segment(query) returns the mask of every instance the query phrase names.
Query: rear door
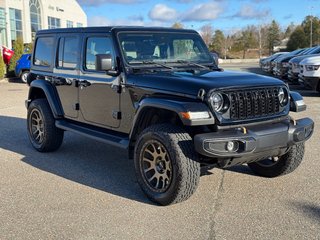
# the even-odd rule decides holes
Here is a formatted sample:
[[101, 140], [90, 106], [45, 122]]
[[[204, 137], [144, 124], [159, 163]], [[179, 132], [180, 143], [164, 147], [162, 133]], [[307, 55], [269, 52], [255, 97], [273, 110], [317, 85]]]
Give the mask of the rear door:
[[78, 119], [78, 90], [77, 85], [79, 78], [79, 73], [80, 49], [80, 35], [76, 34], [60, 35], [58, 38], [58, 49], [57, 49], [55, 66], [53, 70], [53, 81], [55, 85], [58, 92], [65, 116], [67, 118], [74, 119]]
[[120, 126], [120, 95], [117, 90], [117, 86], [119, 85], [119, 77], [113, 77], [108, 75], [103, 71], [96, 71], [95, 66], [95, 54], [111, 54], [115, 57], [111, 36], [104, 34], [88, 34], [84, 36], [83, 47], [82, 65], [82, 69], [80, 74], [79, 91], [79, 98], [80, 110], [84, 120], [87, 123], [94, 124], [98, 126], [116, 128]]

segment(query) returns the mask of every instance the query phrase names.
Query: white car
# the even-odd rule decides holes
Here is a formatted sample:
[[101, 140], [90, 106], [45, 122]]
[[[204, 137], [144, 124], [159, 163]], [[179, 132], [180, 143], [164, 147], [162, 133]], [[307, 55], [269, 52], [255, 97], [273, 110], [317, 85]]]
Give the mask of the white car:
[[300, 67], [299, 82], [303, 82], [305, 86], [312, 88], [312, 90], [315, 90], [320, 92], [320, 83], [319, 85], [320, 79], [320, 56], [318, 55], [316, 56], [306, 58], [299, 63]]

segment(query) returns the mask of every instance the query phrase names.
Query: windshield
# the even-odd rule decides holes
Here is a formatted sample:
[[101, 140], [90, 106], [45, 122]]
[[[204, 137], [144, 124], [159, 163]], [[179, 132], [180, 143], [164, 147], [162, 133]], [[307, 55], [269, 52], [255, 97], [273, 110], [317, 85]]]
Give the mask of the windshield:
[[178, 63], [182, 61], [186, 62], [201, 63], [208, 63], [212, 64], [213, 60], [206, 46], [201, 38], [198, 34], [187, 33], [155, 32], [123, 32], [118, 35], [119, 42], [126, 62], [131, 65], [137, 64], [141, 64], [149, 62]]

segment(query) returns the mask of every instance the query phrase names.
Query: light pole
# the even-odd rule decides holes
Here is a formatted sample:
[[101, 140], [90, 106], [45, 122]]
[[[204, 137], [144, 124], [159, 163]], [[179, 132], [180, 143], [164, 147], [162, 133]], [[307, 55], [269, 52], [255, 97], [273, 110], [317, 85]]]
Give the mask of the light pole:
[[313, 26], [312, 28], [313, 22], [313, 18], [312, 14], [313, 6], [311, 6], [311, 10], [310, 23], [310, 47], [312, 47], [312, 43], [313, 37], [312, 39], [313, 32], [313, 28], [312, 30]]
[[313, 24], [312, 19], [312, 15], [310, 19], [311, 20], [310, 29], [310, 47], [312, 47], [312, 33], [313, 35], [312, 30], [312, 22]]

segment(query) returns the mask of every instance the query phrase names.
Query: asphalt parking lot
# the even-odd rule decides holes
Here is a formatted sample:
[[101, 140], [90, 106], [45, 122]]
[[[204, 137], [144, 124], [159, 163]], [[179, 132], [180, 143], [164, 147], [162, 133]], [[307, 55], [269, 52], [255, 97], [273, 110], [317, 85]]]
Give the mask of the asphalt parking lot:
[[[292, 115], [296, 118], [307, 116], [315, 121], [316, 127], [312, 139], [307, 142], [304, 161], [296, 171], [286, 176], [273, 179], [258, 177], [245, 166], [239, 166], [224, 170], [216, 168], [203, 173], [196, 193], [186, 202], [166, 207], [160, 207], [147, 200], [137, 184], [134, 174], [132, 161], [129, 161], [126, 154], [115, 148], [71, 133], [66, 133], [63, 145], [57, 152], [44, 154], [36, 152], [29, 143], [26, 130], [26, 111], [24, 104], [28, 90], [27, 85], [14, 81], [0, 81], [0, 239], [212, 239], [216, 240], [225, 239], [320, 239], [320, 160], [319, 153], [320, 95], [297, 86], [291, 87], [302, 93], [308, 106], [307, 111]], [[230, 69], [261, 73], [255, 64], [220, 65], [226, 69]]]

